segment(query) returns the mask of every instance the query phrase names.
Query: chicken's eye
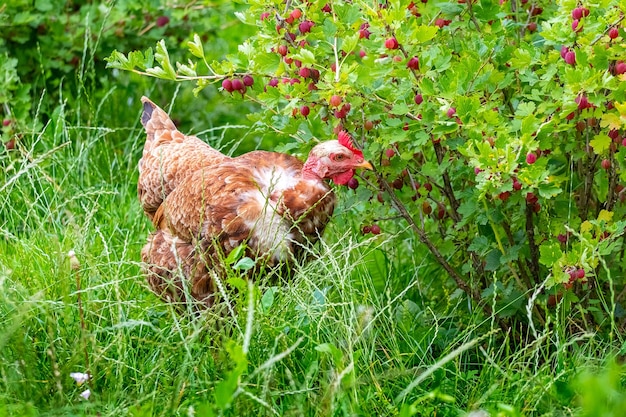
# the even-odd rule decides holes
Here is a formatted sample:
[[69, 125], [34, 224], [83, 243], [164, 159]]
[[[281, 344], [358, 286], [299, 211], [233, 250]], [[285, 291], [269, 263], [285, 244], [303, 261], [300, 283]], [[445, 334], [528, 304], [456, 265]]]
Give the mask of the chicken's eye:
[[337, 154], [333, 156], [333, 160], [337, 162], [343, 161], [345, 159], [345, 155], [341, 154]]

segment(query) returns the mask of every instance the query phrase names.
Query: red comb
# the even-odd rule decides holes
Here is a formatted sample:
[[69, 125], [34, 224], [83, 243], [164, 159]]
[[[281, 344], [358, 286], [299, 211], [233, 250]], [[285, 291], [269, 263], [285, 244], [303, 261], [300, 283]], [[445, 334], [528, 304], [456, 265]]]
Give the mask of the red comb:
[[358, 156], [363, 157], [363, 153], [359, 149], [355, 148], [351, 137], [349, 133], [348, 133], [344, 130], [343, 130], [338, 133], [338, 142], [342, 145], [351, 150], [354, 154]]

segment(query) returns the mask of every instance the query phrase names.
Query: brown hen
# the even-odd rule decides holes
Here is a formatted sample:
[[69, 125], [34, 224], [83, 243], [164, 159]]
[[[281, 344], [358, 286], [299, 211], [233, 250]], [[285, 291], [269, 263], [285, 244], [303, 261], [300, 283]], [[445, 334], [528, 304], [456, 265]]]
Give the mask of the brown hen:
[[224, 155], [196, 137], [182, 134], [164, 111], [144, 96], [142, 120], [147, 137], [139, 167], [138, 195], [145, 214], [152, 220], [156, 230], [150, 234], [141, 254], [151, 289], [166, 301], [184, 303], [194, 300], [207, 307], [213, 304], [217, 289], [215, 278], [222, 278], [225, 272], [222, 260], [235, 248], [245, 244], [245, 254], [266, 266], [289, 265], [302, 257], [305, 247], [319, 239], [335, 208], [335, 195], [325, 180], [329, 179], [338, 184], [347, 184], [357, 168], [372, 168], [360, 151], [354, 148], [348, 134], [342, 132], [337, 140], [322, 142], [313, 148], [304, 164], [294, 157], [276, 152], [255, 151], [233, 158]]

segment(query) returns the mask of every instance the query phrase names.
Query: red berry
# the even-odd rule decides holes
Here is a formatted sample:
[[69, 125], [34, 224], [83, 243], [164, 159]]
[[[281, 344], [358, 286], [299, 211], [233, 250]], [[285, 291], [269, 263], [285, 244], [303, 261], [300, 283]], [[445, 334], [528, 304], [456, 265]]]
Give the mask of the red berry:
[[363, 29], [359, 29], [359, 38], [364, 39], [362, 38], [368, 39], [370, 38], [371, 32], [366, 28], [361, 28]]
[[498, 197], [501, 201], [506, 201], [510, 196], [512, 194], [508, 191], [506, 191], [499, 194]]
[[438, 18], [437, 20], [436, 18], [435, 25], [439, 27], [439, 28], [443, 28], [443, 27], [448, 25], [450, 22], [449, 20], [441, 19], [443, 18]]
[[422, 94], [416, 94], [414, 98], [414, 102], [418, 105], [422, 103], [423, 102], [423, 98]]
[[363, 226], [362, 231], [363, 234], [365, 235], [370, 233], [371, 231], [371, 226], [367, 225], [365, 226]]
[[566, 53], [564, 58], [566, 63], [570, 65], [575, 65], [576, 61], [576, 57], [575, 52], [570, 50]]
[[581, 29], [582, 31], [582, 26], [579, 25], [580, 21], [578, 20], [573, 20], [571, 27], [574, 32], [579, 32]]
[[241, 91], [244, 87], [242, 80], [236, 78], [231, 81], [232, 89], [237, 91]]
[[426, 215], [428, 215], [432, 213], [432, 207], [428, 201], [424, 201], [422, 204], [422, 212]]
[[424, 184], [424, 188], [430, 193], [432, 190], [433, 189], [432, 184], [427, 182], [427, 183]]
[[618, 138], [619, 136], [619, 131], [615, 129], [611, 129], [608, 134], [609, 137], [614, 140]]
[[626, 63], [622, 61], [620, 61], [616, 63], [615, 68], [615, 73], [616, 75], [620, 75], [626, 73]]
[[388, 158], [392, 158], [395, 154], [395, 150], [390, 148], [386, 150], [385, 153]]
[[439, 203], [438, 202], [437, 213], [437, 218], [440, 220], [444, 218], [446, 213], [445, 207], [443, 204]]
[[537, 159], [537, 155], [533, 152], [529, 153], [528, 153], [526, 157], [526, 163], [531, 165], [535, 163]]
[[603, 159], [601, 163], [602, 168], [606, 170], [609, 170], [611, 166], [611, 161], [607, 159]]
[[578, 20], [582, 18], [583, 16], [583, 11], [581, 7], [575, 7], [577, 8], [573, 9], [571, 15], [573, 19]]
[[566, 234], [559, 234], [557, 237], [558, 241], [564, 244], [567, 243], [568, 239], [568, 235]]
[[335, 95], [333, 95], [329, 100], [329, 104], [334, 107], [336, 107], [340, 105], [342, 101], [342, 100], [341, 96]]
[[456, 113], [456, 108], [454, 107], [450, 107], [447, 111], [447, 116], [449, 117], [453, 117]]
[[347, 112], [342, 109], [340, 110], [335, 110], [334, 115], [335, 117], [339, 119], [343, 119], [347, 116]]
[[375, 235], [377, 235], [381, 233], [381, 229], [377, 224], [373, 224], [371, 227], [371, 233]]
[[300, 108], [300, 113], [306, 118], [310, 113], [310, 108], [308, 106], [304, 105]]
[[395, 37], [393, 37], [385, 40], [385, 47], [388, 49], [397, 49], [399, 46], [398, 42]]
[[330, 4], [328, 3], [327, 2], [321, 10], [326, 13], [330, 13], [332, 11], [331, 8]]
[[535, 204], [538, 202], [538, 198], [537, 197], [534, 193], [530, 192], [526, 194], [526, 200], [528, 204]]
[[397, 189], [398, 190], [402, 189], [404, 184], [403, 180], [400, 178], [396, 178], [392, 183], [393, 188]]
[[409, 68], [414, 70], [418, 70], [419, 68], [419, 61], [418, 57], [414, 56], [408, 61], [407, 66]]
[[269, 12], [265, 12], [260, 15], [260, 20], [263, 21], [270, 16], [270, 13]]
[[272, 87], [276, 87], [278, 85], [279, 81], [277, 78], [272, 78], [268, 83], [269, 86]]
[[5, 127], [10, 125], [11, 124], [11, 120], [9, 119], [4, 119], [2, 123], [3, 127], [4, 125]]
[[312, 21], [306, 20], [302, 22], [301, 22], [299, 26], [299, 30], [301, 34], [304, 34], [310, 32], [311, 28], [315, 25], [314, 24]]
[[585, 273], [584, 269], [581, 268], [576, 270], [576, 277], [577, 279], [581, 279], [585, 277]]
[[4, 143], [4, 145], [7, 150], [11, 150], [15, 149], [15, 139], [13, 138], [8, 141]]
[[513, 181], [513, 189], [517, 191], [518, 191], [522, 188], [522, 184], [515, 178]]
[[358, 180], [357, 179], [353, 177], [347, 183], [347, 185], [349, 188], [354, 190], [358, 188], [359, 184]]
[[228, 92], [231, 93], [235, 90], [234, 89], [232, 83], [233, 82], [229, 79], [225, 79], [222, 83], [222, 88]]
[[254, 80], [252, 76], [248, 75], [245, 75], [243, 78], [243, 84], [248, 87], [253, 85], [254, 84]]
[[609, 30], [608, 35], [610, 39], [616, 39], [619, 35], [619, 30], [615, 27], [614, 27]]
[[162, 27], [168, 24], [170, 20], [169, 17], [165, 16], [161, 16], [157, 18], [156, 23], [156, 24], [158, 27]]
[[290, 13], [290, 17], [295, 20], [299, 19], [302, 15], [302, 13], [300, 9], [295, 9]]
[[286, 45], [279, 45], [277, 49], [277, 52], [282, 56], [286, 56], [288, 51], [288, 49]]
[[535, 32], [537, 29], [537, 23], [535, 22], [530, 22], [527, 26], [528, 31], [531, 32]]
[[571, 50], [566, 46], [564, 45], [561, 47], [560, 54], [563, 59], [565, 59], [566, 54]]
[[304, 78], [308, 78], [311, 76], [311, 72], [309, 68], [303, 67], [304, 68], [300, 68], [299, 73], [300, 76]]
[[364, 129], [367, 131], [369, 131], [373, 129], [374, 125], [374, 123], [370, 120], [366, 120], [364, 123]]
[[583, 95], [580, 95], [576, 97], [575, 101], [578, 105], [578, 109], [580, 110], [583, 110], [592, 106], [589, 102], [587, 97]]

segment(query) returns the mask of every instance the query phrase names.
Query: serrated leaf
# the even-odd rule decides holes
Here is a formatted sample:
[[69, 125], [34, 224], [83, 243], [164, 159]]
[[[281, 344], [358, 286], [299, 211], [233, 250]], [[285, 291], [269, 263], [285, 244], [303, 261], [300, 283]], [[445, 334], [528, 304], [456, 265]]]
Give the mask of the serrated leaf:
[[190, 77], [196, 77], [197, 75], [196, 71], [194, 69], [187, 65], [179, 63], [175, 63], [177, 64], [178, 72], [179, 74]]
[[195, 56], [202, 59], [204, 58], [204, 54], [202, 42], [198, 34], [194, 34], [194, 38], [193, 41], [189, 41], [187, 44], [188, 47], [190, 52]]
[[420, 43], [425, 43], [433, 39], [436, 35], [439, 29], [439, 28], [435, 26], [423, 25], [419, 25], [414, 32], [414, 36], [411, 40], [416, 40]]
[[604, 209], [602, 209], [599, 214], [597, 218], [598, 222], [599, 221], [611, 222], [614, 214], [612, 211], [608, 211]]
[[156, 45], [155, 58], [157, 62], [161, 65], [161, 68], [156, 68], [151, 73], [149, 68], [147, 71], [158, 77], [172, 80], [176, 80], [176, 72], [170, 61], [169, 54], [164, 40], [160, 40]]
[[560, 244], [556, 242], [552, 242], [548, 243], [544, 243], [539, 247], [540, 253], [540, 257], [539, 262], [546, 266], [551, 266], [555, 264], [563, 255], [563, 254], [560, 248]]
[[600, 122], [600, 126], [604, 128], [608, 127], [610, 129], [615, 129], [617, 130], [621, 128], [623, 123], [619, 116], [617, 114], [610, 112], [612, 113], [605, 113], [602, 117]]
[[481, 254], [485, 252], [489, 249], [490, 249], [490, 243], [487, 237], [483, 236], [478, 236], [474, 238], [472, 242], [468, 248], [469, 251], [472, 251]]
[[539, 195], [544, 198], [550, 198], [554, 197], [562, 192], [562, 189], [556, 185], [551, 183], [541, 183], [538, 187]]
[[485, 270], [488, 271], [494, 271], [498, 269], [498, 268], [501, 264], [501, 257], [502, 255], [500, 251], [496, 249], [495, 249], [491, 251], [490, 251], [485, 258]]
[[129, 67], [129, 61], [127, 57], [122, 53], [116, 50], [114, 50], [109, 57], [105, 58], [105, 61], [107, 61], [106, 67], [109, 68], [128, 70], [133, 69]]
[[341, 49], [347, 53], [349, 53], [355, 50], [359, 41], [359, 36], [358, 32], [353, 35], [345, 37], [342, 42]]
[[404, 115], [408, 113], [409, 112], [409, 108], [406, 103], [402, 102], [399, 102], [394, 104], [393, 108], [391, 109], [390, 113], [396, 115]]
[[585, 233], [590, 231], [593, 229], [593, 225], [589, 221], [585, 221], [581, 224], [580, 229], [581, 233]]
[[598, 155], [608, 150], [610, 146], [612, 140], [608, 135], [604, 134], [600, 134], [595, 136], [590, 142], [590, 144], [593, 148], [594, 153]]
[[534, 114], [534, 113], [536, 109], [536, 105], [532, 102], [525, 102], [519, 104], [516, 110], [516, 116], [520, 116], [523, 117]]
[[302, 48], [301, 48], [297, 54], [292, 54], [292, 58], [296, 60], [300, 60], [303, 64], [308, 64], [306, 65], [315, 64], [316, 62], [316, 58], [314, 54], [310, 51], [306, 49]]

